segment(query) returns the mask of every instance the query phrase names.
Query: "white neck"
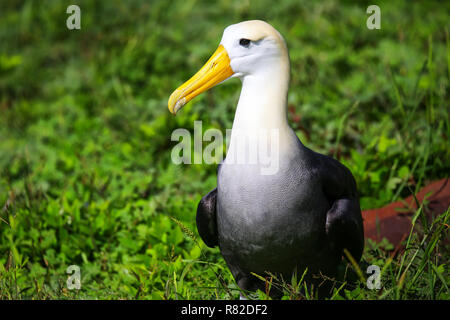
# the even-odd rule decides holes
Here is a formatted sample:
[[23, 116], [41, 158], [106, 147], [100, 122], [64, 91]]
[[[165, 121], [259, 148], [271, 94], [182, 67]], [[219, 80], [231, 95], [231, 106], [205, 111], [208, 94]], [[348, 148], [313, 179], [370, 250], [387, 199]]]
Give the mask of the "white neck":
[[[236, 147], [241, 139], [247, 139], [252, 143], [259, 143], [261, 138], [258, 133], [262, 131], [270, 134], [274, 130], [278, 130], [278, 143], [279, 151], [282, 152], [292, 146], [293, 139], [297, 139], [289, 125], [287, 119], [287, 97], [289, 82], [289, 59], [282, 59], [255, 74], [247, 75], [242, 78], [242, 88], [234, 119], [229, 148], [228, 147], [227, 158], [237, 151]], [[266, 135], [262, 137], [266, 140]]]
[[247, 75], [242, 78], [242, 88], [234, 119], [233, 129], [264, 129], [281, 128], [288, 125], [287, 121], [286, 110], [287, 97], [289, 82], [289, 69], [284, 66], [277, 66], [271, 68], [269, 67], [255, 74]]

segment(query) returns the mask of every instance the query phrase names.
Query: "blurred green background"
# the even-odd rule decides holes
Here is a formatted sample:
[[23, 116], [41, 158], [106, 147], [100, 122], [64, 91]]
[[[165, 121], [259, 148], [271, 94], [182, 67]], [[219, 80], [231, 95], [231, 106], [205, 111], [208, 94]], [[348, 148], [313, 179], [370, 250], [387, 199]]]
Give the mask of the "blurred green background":
[[[234, 79], [198, 97], [174, 117], [167, 110], [167, 99], [172, 91], [199, 69], [216, 48], [226, 26], [248, 19], [262, 19], [273, 25], [285, 38], [289, 48], [292, 68], [289, 98], [289, 120], [303, 143], [314, 150], [336, 157], [350, 168], [357, 180], [363, 209], [379, 207], [408, 195], [432, 180], [448, 177], [450, 166], [449, 147], [450, 1], [378, 1], [381, 11], [381, 30], [369, 30], [366, 26], [368, 1], [212, 1], [200, 0], [162, 1], [21, 1], [7, 0], [0, 3], [0, 298], [144, 298], [148, 299], [181, 298], [231, 298], [234, 282], [217, 249], [207, 249], [198, 237], [195, 225], [195, 212], [199, 199], [216, 185], [216, 165], [173, 165], [170, 156], [175, 143], [169, 140], [175, 128], [193, 130], [194, 120], [203, 120], [203, 130], [231, 128], [240, 88], [240, 80]], [[82, 290], [69, 291], [66, 287], [66, 268], [72, 264], [81, 266]], [[68, 30], [66, 7], [76, 3], [81, 9], [81, 30]]]

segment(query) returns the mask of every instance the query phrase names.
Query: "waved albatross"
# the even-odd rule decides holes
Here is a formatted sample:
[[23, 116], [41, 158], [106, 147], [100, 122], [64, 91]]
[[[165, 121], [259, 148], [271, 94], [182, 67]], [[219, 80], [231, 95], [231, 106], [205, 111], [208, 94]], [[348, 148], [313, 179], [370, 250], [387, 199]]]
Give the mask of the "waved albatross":
[[[290, 64], [287, 46], [281, 34], [265, 21], [253, 20], [228, 26], [225, 30], [218, 49], [202, 68], [190, 79], [173, 92], [169, 99], [168, 108], [174, 114], [195, 96], [232, 77], [241, 78], [242, 88], [234, 119], [229, 147], [225, 158], [218, 168], [217, 187], [202, 198], [198, 206], [196, 220], [198, 231], [203, 241], [210, 247], [218, 246], [239, 287], [246, 291], [264, 290], [264, 283], [251, 273], [263, 276], [268, 272], [280, 275], [288, 281], [295, 269], [299, 273], [307, 267], [309, 273], [334, 274], [346, 248], [356, 261], [360, 260], [364, 244], [363, 225], [355, 181], [350, 171], [338, 161], [309, 149], [302, 144], [288, 123], [286, 110], [290, 71]], [[264, 164], [260, 161], [243, 163], [236, 160], [237, 153], [248, 152], [252, 147], [264, 145], [277, 154], [277, 170], [268, 174], [262, 171]], [[270, 140], [267, 133], [275, 130], [277, 140]], [[242, 140], [246, 142], [242, 148]]]

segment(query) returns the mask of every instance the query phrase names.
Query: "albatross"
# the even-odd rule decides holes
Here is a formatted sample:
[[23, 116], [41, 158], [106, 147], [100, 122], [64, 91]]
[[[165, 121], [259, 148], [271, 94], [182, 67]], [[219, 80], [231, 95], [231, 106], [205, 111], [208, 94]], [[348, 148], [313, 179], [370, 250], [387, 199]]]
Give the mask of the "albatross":
[[[290, 72], [290, 64], [287, 45], [281, 34], [268, 23], [258, 20], [253, 20], [230, 25], [224, 31], [220, 44], [214, 54], [196, 74], [173, 92], [168, 101], [169, 112], [175, 114], [187, 103], [201, 93], [230, 78], [240, 78], [242, 87], [234, 118], [229, 146], [225, 158], [217, 169], [217, 187], [205, 195], [200, 201], [197, 209], [196, 222], [199, 235], [208, 247], [218, 247], [238, 286], [246, 292], [264, 290], [265, 283], [253, 274], [264, 276], [268, 272], [289, 280], [293, 273], [307, 270], [309, 274], [335, 275], [340, 261], [350, 255], [356, 262], [360, 260], [364, 245], [364, 232], [355, 179], [349, 169], [335, 159], [312, 151], [301, 142], [289, 124], [286, 111]], [[262, 170], [263, 162], [236, 162], [236, 153], [249, 152], [252, 147], [264, 145], [270, 150], [277, 153], [277, 170], [266, 175]], [[277, 132], [275, 141], [267, 139], [267, 134], [258, 134], [258, 132]]]

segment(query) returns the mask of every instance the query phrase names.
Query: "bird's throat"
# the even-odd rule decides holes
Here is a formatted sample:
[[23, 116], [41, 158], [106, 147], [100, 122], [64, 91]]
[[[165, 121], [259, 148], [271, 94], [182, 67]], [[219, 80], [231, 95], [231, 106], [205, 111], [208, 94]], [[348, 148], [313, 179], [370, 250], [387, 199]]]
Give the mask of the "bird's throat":
[[280, 69], [264, 71], [256, 75], [249, 75], [242, 78], [242, 88], [234, 119], [230, 142], [227, 154], [227, 159], [234, 158], [238, 153], [241, 157], [243, 152], [250, 153], [254, 152], [255, 148], [267, 148], [267, 152], [278, 152], [282, 153], [286, 152], [293, 142], [296, 137], [288, 123], [286, 111], [288, 87], [289, 85], [289, 68], [280, 68]]

